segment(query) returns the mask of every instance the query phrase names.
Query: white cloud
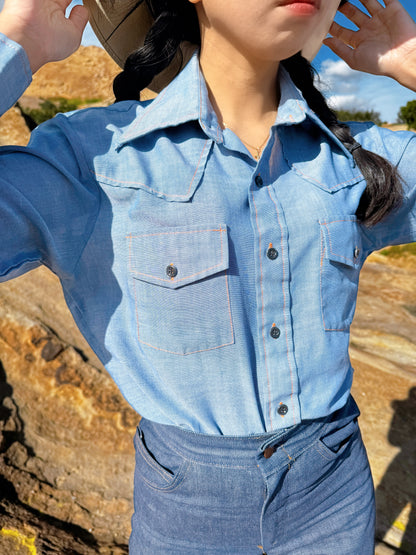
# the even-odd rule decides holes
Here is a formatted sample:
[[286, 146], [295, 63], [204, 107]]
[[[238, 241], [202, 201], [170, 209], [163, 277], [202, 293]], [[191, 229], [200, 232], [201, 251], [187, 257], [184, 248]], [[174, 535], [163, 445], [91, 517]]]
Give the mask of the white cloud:
[[364, 101], [354, 94], [335, 94], [337, 95], [332, 95], [327, 98], [330, 107], [336, 110], [338, 109], [353, 110], [366, 110], [368, 106]]
[[410, 100], [416, 99], [416, 94], [412, 91], [403, 87], [393, 80], [386, 77], [372, 75], [353, 70], [342, 60], [325, 59], [321, 62], [319, 70], [319, 80], [315, 83], [328, 100], [331, 106], [336, 109], [359, 110], [374, 110], [380, 113], [382, 121], [395, 122], [399, 108], [404, 105]]
[[317, 85], [324, 94], [329, 95], [341, 95], [358, 93], [362, 79], [364, 74], [360, 72], [353, 70], [342, 60], [333, 61], [329, 59], [322, 62], [320, 70]]
[[351, 80], [356, 81], [360, 79], [363, 73], [352, 69], [342, 60], [332, 60], [328, 59], [324, 60], [321, 66], [321, 73], [325, 78], [330, 80], [343, 79]]

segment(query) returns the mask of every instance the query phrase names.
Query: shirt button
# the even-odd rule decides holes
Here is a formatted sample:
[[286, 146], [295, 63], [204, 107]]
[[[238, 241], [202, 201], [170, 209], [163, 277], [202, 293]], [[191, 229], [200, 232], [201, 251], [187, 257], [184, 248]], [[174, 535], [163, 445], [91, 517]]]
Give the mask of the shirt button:
[[267, 252], [267, 255], [269, 259], [274, 260], [278, 257], [278, 252], [275, 248], [271, 247], [270, 247]]
[[166, 271], [167, 276], [172, 279], [177, 276], [178, 272], [177, 268], [171, 264], [172, 265], [167, 266]]
[[288, 410], [288, 406], [285, 404], [281, 404], [278, 409], [277, 411], [279, 415], [283, 416], [287, 414], [289, 409]]
[[273, 339], [275, 339], [279, 338], [281, 333], [279, 328], [275, 325], [273, 325], [270, 331], [270, 334]]
[[262, 187], [264, 182], [263, 181], [262, 177], [259, 175], [258, 174], [255, 178], [255, 182], [256, 186], [260, 188]]
[[354, 259], [358, 259], [359, 256], [361, 251], [360, 250], [358, 247], [355, 247], [354, 252]]

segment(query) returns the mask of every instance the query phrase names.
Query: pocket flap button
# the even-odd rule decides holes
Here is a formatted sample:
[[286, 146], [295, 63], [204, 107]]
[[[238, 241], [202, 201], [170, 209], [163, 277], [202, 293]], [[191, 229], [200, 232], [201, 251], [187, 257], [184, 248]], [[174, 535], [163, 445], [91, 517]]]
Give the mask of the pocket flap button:
[[167, 266], [166, 271], [167, 276], [172, 279], [176, 277], [178, 273], [178, 271], [176, 267], [174, 265], [170, 264], [171, 265]]
[[358, 247], [355, 247], [354, 252], [354, 258], [355, 260], [358, 259], [359, 256], [361, 251], [360, 250]]

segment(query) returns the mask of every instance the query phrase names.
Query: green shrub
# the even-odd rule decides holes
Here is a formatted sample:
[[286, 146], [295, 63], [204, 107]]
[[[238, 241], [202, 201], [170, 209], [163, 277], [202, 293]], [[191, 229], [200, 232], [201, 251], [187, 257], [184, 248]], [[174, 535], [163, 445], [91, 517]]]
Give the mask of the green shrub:
[[24, 113], [36, 123], [37, 125], [52, 118], [57, 114], [72, 111], [78, 109], [81, 105], [92, 104], [102, 101], [98, 98], [84, 99], [75, 98], [69, 99], [58, 97], [54, 98], [42, 99], [37, 109], [23, 109]]
[[411, 255], [416, 256], [416, 243], [410, 243], [408, 244], [395, 246], [384, 249], [379, 252], [384, 256], [393, 258], [397, 258], [401, 257], [405, 255]]
[[401, 107], [398, 114], [398, 121], [402, 123], [406, 123], [408, 125], [408, 129], [416, 129], [416, 100], [411, 100], [406, 105]]
[[340, 109], [335, 111], [336, 114], [339, 121], [353, 121], [366, 122], [371, 121], [377, 125], [381, 125], [381, 118], [380, 113], [373, 110], [359, 111], [361, 110], [348, 110]]

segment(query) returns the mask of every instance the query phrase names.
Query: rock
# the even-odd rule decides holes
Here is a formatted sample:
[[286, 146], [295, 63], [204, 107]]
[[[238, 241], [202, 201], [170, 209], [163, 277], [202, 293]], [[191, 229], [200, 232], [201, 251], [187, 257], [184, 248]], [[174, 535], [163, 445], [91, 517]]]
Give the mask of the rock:
[[[126, 553], [132, 510], [134, 455], [132, 440], [139, 417], [127, 404], [101, 365], [92, 364], [85, 353], [89, 351], [74, 324], [65, 305], [58, 281], [43, 268], [0, 286], [0, 438], [0, 488], [9, 492], [0, 502], [0, 523], [4, 529], [16, 530], [25, 536], [24, 524], [32, 522], [36, 537], [35, 543], [42, 554], [48, 545], [58, 553], [65, 553], [64, 544], [73, 553], [117, 553]], [[17, 541], [15, 537], [0, 535], [0, 553], [7, 553], [2, 542]]]
[[45, 98], [56, 97], [88, 99], [100, 99], [109, 103], [113, 101], [112, 83], [115, 77], [121, 70], [102, 48], [94, 46], [81, 46], [74, 54], [65, 60], [58, 62], [53, 62], [45, 65], [33, 76], [33, 80], [25, 95]]
[[22, 116], [17, 108], [13, 107], [0, 118], [0, 146], [5, 145], [26, 145], [28, 142], [30, 137], [30, 133]]
[[357, 309], [351, 335], [350, 353], [355, 372], [353, 392], [361, 411], [360, 424], [369, 456], [376, 488], [377, 512], [377, 537], [394, 548], [400, 548], [403, 553], [416, 553], [416, 364], [416, 314], [412, 307], [416, 307], [416, 257], [403, 257], [399, 259], [391, 259], [376, 253], [367, 260], [361, 276]]

